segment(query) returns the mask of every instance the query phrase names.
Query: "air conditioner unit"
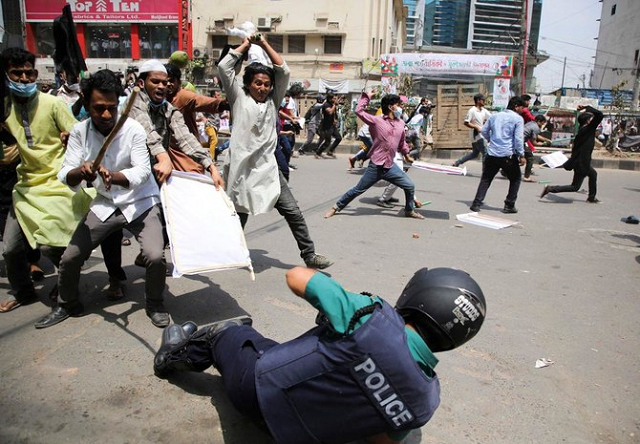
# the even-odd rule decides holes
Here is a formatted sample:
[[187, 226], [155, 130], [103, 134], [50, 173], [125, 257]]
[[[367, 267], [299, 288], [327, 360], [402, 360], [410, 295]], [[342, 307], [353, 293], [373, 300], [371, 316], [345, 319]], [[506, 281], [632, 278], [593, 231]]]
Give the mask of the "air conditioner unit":
[[207, 48], [201, 47], [196, 47], [195, 49], [194, 47], [192, 54], [193, 58], [202, 58], [206, 56], [208, 56], [208, 52]]
[[215, 60], [217, 60], [220, 58], [222, 51], [221, 49], [212, 49], [211, 52], [211, 58]]
[[257, 25], [258, 29], [265, 29], [270, 30], [271, 28], [271, 21], [272, 21], [270, 17], [260, 17], [259, 16]]

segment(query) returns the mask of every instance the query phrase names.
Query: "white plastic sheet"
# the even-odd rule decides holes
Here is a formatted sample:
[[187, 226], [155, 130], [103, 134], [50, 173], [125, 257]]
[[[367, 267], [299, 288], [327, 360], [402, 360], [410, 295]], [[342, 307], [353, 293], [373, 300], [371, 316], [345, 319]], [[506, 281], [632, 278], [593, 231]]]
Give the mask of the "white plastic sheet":
[[198, 174], [173, 171], [171, 176], [161, 188], [161, 196], [171, 249], [171, 256], [174, 267], [173, 277], [179, 277], [184, 274], [190, 275], [230, 269], [245, 268], [249, 270], [252, 280], [255, 279], [250, 257], [239, 218], [233, 205], [223, 190], [216, 190], [211, 179], [207, 176]]

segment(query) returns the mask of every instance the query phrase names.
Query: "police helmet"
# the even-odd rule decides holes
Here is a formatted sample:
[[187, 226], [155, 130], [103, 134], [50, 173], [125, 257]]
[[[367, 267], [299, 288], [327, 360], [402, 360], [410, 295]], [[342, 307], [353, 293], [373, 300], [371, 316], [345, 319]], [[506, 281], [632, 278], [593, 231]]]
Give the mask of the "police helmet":
[[453, 349], [463, 344], [475, 336], [480, 329], [485, 317], [486, 309], [486, 304], [484, 296], [479, 286], [471, 276], [463, 271], [451, 268], [435, 268], [430, 270], [423, 268], [417, 271], [405, 287], [396, 304], [396, 309], [406, 322], [411, 324], [433, 352], [445, 351]]

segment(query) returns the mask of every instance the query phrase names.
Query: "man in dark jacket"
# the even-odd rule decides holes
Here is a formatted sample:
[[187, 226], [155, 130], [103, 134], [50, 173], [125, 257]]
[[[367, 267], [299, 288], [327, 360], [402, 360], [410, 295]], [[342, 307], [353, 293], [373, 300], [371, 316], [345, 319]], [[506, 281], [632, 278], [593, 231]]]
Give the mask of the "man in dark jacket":
[[577, 109], [584, 112], [578, 116], [579, 129], [574, 141], [570, 159], [565, 163], [564, 168], [569, 171], [573, 169], [574, 173], [573, 180], [571, 185], [555, 186], [545, 186], [540, 197], [544, 198], [548, 193], [577, 192], [580, 188], [586, 176], [589, 178], [588, 187], [589, 189], [587, 203], [599, 203], [600, 201], [596, 198], [597, 186], [597, 172], [591, 165], [593, 151], [595, 143], [595, 137], [596, 129], [603, 119], [602, 112], [590, 106], [578, 105]]
[[402, 440], [411, 430], [422, 426], [429, 420], [439, 405], [439, 383], [434, 368], [439, 360], [432, 353], [453, 349], [471, 339], [479, 330], [486, 314], [486, 303], [479, 285], [464, 271], [449, 268], [423, 269], [416, 272], [403, 291], [394, 308], [378, 296], [352, 293], [327, 276], [312, 269], [297, 267], [287, 273], [287, 284], [293, 292], [321, 312], [316, 321], [319, 325], [297, 338], [281, 344], [264, 337], [251, 327], [251, 317], [221, 321], [200, 329], [191, 322], [167, 327], [163, 333], [162, 344], [154, 360], [154, 371], [158, 377], [167, 377], [174, 371], [202, 371], [212, 365], [220, 372], [225, 390], [235, 408], [253, 420], [265, 423], [278, 444], [345, 443], [364, 438], [375, 444], [393, 444]]

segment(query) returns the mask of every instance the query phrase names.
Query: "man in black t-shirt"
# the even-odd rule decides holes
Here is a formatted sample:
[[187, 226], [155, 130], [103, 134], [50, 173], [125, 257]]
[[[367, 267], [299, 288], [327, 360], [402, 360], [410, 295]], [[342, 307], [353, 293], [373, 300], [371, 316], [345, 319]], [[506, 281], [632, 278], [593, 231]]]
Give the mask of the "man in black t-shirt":
[[[338, 103], [337, 99], [333, 94], [329, 93], [325, 102], [322, 107], [322, 119], [318, 131], [320, 138], [318, 148], [315, 153], [315, 158], [323, 158], [322, 152], [328, 147], [329, 147], [327, 154], [330, 158], [335, 158], [334, 150], [338, 146], [342, 139], [342, 138], [336, 126], [337, 108]], [[331, 138], [334, 138], [333, 144], [331, 144]]]

